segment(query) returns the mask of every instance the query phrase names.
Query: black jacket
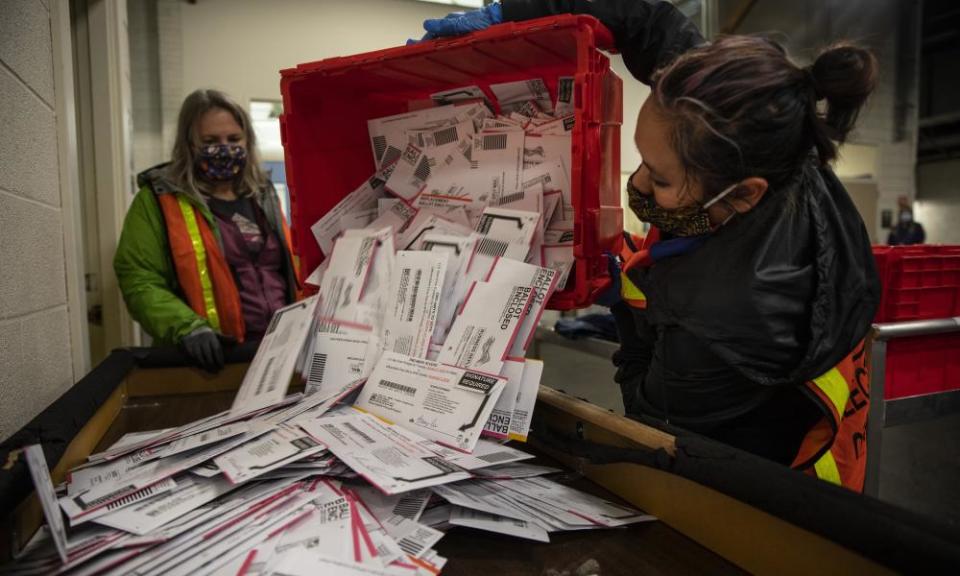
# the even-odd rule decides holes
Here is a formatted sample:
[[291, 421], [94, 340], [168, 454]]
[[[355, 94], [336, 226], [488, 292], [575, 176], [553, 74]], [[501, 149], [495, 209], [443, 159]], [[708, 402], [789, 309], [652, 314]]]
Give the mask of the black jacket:
[[[816, 415], [813, 403], [802, 401], [802, 383], [827, 371], [847, 355], [868, 332], [879, 298], [879, 285], [867, 232], [847, 192], [829, 168], [820, 168], [812, 157], [790, 182], [769, 191], [751, 212], [728, 223], [692, 252], [660, 261], [647, 269], [633, 272], [631, 276], [648, 298], [647, 312], [633, 311], [624, 302], [613, 307], [621, 337], [621, 349], [614, 357], [627, 411], [665, 418], [683, 427], [728, 439], [725, 426], [752, 428], [787, 426], [792, 418], [804, 432]], [[627, 66], [639, 80], [648, 83], [652, 72], [689, 48], [704, 42], [694, 25], [667, 2], [635, 0], [503, 0], [503, 15], [509, 21], [570, 12], [592, 14], [610, 29]]]

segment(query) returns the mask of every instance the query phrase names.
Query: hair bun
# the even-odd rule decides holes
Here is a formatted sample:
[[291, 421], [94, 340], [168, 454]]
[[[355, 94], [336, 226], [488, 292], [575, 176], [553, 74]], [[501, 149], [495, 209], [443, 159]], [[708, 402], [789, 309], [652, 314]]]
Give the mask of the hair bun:
[[867, 49], [850, 44], [837, 44], [822, 51], [812, 65], [807, 69], [817, 100], [826, 100], [827, 108], [824, 123], [829, 130], [832, 139], [842, 142], [853, 127], [860, 109], [877, 84], [878, 66], [875, 56]]

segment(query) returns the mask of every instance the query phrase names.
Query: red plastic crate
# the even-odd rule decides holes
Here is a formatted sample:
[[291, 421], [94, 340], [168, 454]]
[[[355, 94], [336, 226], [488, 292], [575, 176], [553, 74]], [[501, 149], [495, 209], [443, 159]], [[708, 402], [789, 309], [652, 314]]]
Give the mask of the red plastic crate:
[[960, 389], [960, 334], [940, 334], [938, 335], [918, 336], [891, 340], [887, 345], [886, 370], [884, 397], [888, 400]]
[[301, 281], [321, 263], [323, 256], [310, 231], [310, 226], [375, 171], [367, 133], [367, 120], [408, 111], [408, 102], [427, 99], [431, 93], [460, 86], [478, 85], [495, 101], [488, 85], [537, 77], [543, 79], [555, 96], [558, 76], [575, 76], [574, 96], [576, 125], [572, 133], [572, 197], [575, 210], [574, 253], [576, 261], [567, 290], [556, 292], [548, 306], [563, 310], [587, 306], [610, 282], [603, 252], [619, 252], [623, 222], [620, 201], [620, 126], [622, 122], [622, 80], [610, 69], [609, 60], [600, 50], [614, 47], [611, 33], [592, 17], [566, 15], [518, 23], [507, 23], [465, 36], [304, 64], [280, 72], [284, 111], [280, 121], [290, 199], [294, 247], [300, 259]]
[[881, 300], [875, 322], [895, 322], [960, 316], [960, 246], [922, 245], [898, 247], [875, 246], [873, 250], [882, 286]]

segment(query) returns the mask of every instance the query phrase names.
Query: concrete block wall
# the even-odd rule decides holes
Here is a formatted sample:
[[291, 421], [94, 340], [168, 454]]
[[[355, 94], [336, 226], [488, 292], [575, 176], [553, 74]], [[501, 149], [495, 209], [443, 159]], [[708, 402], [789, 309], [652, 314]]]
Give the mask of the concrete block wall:
[[39, 0], [3, 0], [0, 4], [0, 156], [0, 408], [0, 439], [8, 437], [63, 393], [74, 381], [70, 343], [70, 329], [67, 302], [65, 262], [57, 144], [53, 50], [49, 4]]

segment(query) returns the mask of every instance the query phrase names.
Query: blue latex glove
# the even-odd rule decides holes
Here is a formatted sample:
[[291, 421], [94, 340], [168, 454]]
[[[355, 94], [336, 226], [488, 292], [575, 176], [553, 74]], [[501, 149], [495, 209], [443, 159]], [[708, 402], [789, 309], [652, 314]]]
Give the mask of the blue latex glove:
[[[502, 23], [502, 11], [500, 3], [493, 3], [475, 11], [451, 13], [442, 19], [429, 19], [424, 22], [423, 26], [426, 32], [420, 41], [450, 36], [457, 36], [484, 29], [496, 24]], [[419, 42], [412, 39], [407, 41], [408, 45]]]
[[618, 302], [622, 300], [621, 289], [622, 289], [621, 266], [618, 257], [610, 253], [605, 253], [608, 263], [608, 272], [612, 280], [611, 285], [596, 298], [595, 304], [609, 308]]

